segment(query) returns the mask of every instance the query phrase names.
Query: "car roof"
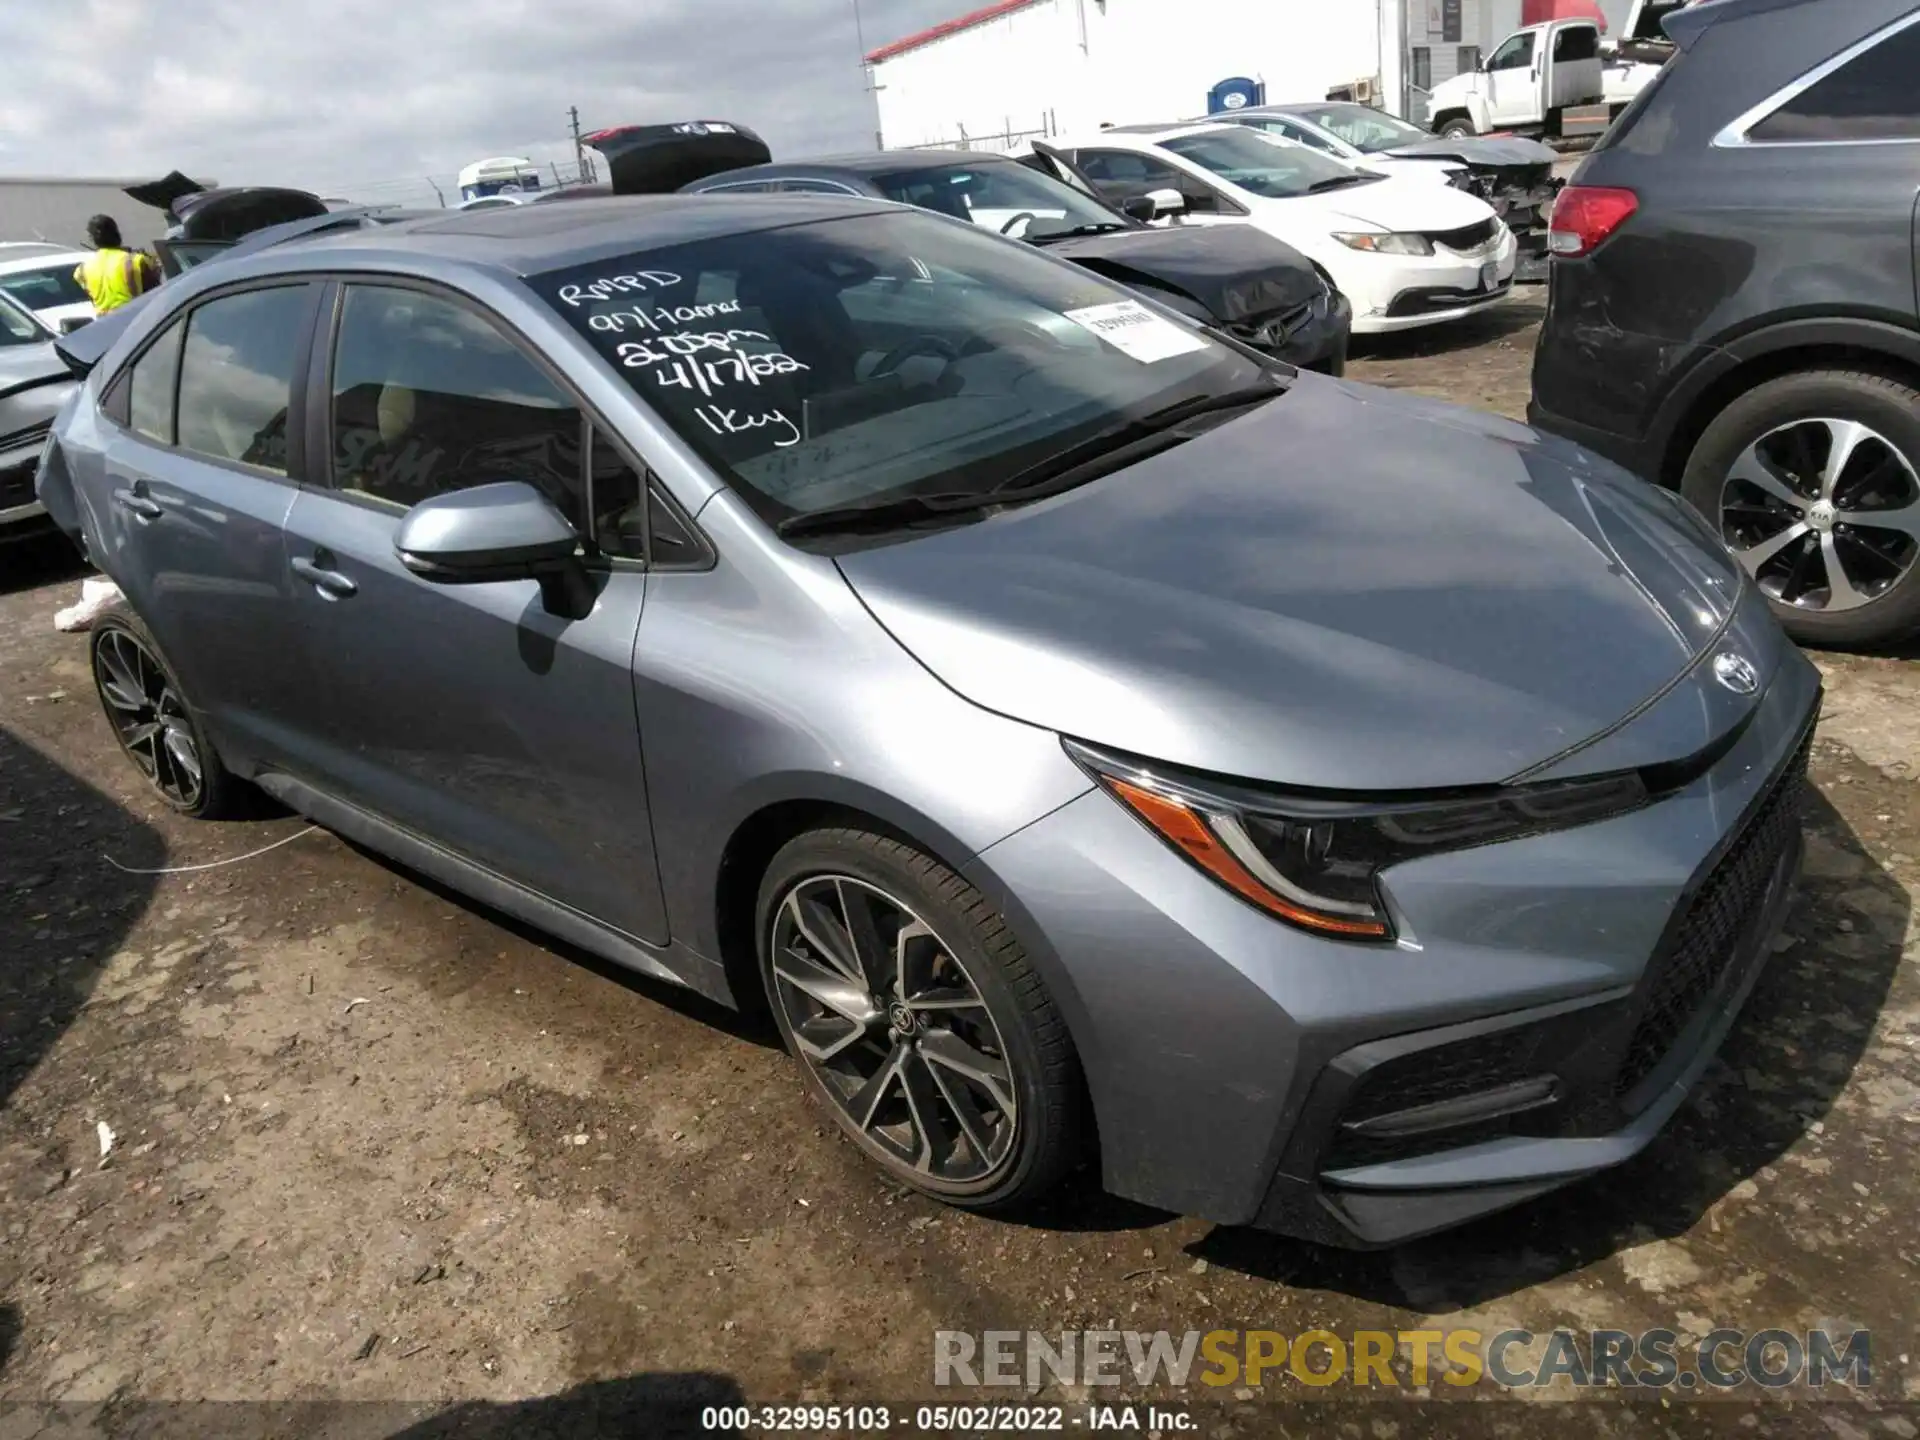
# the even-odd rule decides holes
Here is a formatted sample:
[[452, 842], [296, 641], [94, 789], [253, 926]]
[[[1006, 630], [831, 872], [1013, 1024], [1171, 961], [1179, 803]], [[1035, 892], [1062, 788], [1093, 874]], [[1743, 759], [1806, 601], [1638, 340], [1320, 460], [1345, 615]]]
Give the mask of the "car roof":
[[692, 183], [696, 186], [727, 184], [751, 179], [809, 175], [866, 178], [874, 175], [908, 173], [921, 170], [944, 169], [958, 165], [1019, 164], [1017, 158], [993, 152], [978, 152], [942, 148], [938, 149], [901, 149], [772, 162], [720, 172]]
[[322, 268], [329, 263], [355, 264], [382, 254], [424, 257], [523, 274], [541, 273], [620, 254], [870, 212], [894, 209], [883, 202], [831, 196], [697, 195], [609, 196], [587, 205], [497, 207], [472, 211], [450, 210], [386, 224], [347, 229], [324, 229], [263, 251], [254, 260], [280, 257], [300, 269]]
[[14, 254], [0, 247], [0, 273], [12, 273], [66, 263], [79, 263], [89, 258], [89, 252], [56, 246], [49, 246], [30, 254]]
[[1113, 127], [1075, 140], [1054, 142], [1058, 148], [1073, 149], [1096, 148], [1115, 136], [1122, 142], [1150, 145], [1169, 139], [1182, 138], [1189, 135], [1213, 133], [1241, 128], [1229, 122], [1204, 121]]

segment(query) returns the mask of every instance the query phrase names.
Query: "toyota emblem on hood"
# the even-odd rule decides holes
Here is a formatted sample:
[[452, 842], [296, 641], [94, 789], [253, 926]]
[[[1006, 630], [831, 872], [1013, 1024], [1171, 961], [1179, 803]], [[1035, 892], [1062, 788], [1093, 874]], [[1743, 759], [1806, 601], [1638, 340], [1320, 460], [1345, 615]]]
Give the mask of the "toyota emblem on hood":
[[1751, 695], [1757, 690], [1759, 678], [1755, 666], [1743, 656], [1732, 652], [1722, 652], [1714, 658], [1712, 668], [1716, 679], [1727, 689], [1741, 695]]

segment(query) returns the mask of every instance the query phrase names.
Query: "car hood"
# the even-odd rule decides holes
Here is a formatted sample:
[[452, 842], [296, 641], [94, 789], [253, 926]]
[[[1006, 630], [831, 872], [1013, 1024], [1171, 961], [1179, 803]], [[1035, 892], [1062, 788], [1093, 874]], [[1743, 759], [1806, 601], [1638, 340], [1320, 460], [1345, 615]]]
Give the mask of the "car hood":
[[1672, 501], [1590, 453], [1494, 416], [1303, 374], [1285, 396], [1168, 452], [1044, 502], [918, 539], [841, 555], [841, 572], [879, 621], [940, 680], [977, 704], [1016, 719], [1169, 764], [1282, 785], [1380, 791], [1486, 784], [1535, 768], [1604, 733], [1676, 683], [1725, 626], [1741, 589], [1738, 569]]
[[1290, 310], [1316, 299], [1323, 285], [1309, 261], [1291, 246], [1253, 227], [1241, 225], [1129, 229], [1046, 242], [1041, 248], [1124, 283], [1137, 279], [1169, 286], [1192, 297], [1223, 323], [1237, 323]]
[[1471, 136], [1451, 138], [1436, 137], [1393, 147], [1384, 153], [1393, 157], [1427, 159], [1454, 159], [1470, 165], [1496, 167], [1551, 165], [1556, 159], [1555, 152], [1539, 142], [1520, 136]]
[[0, 345], [0, 399], [41, 385], [70, 378], [68, 369], [56, 351], [54, 342], [50, 339], [42, 343]]
[[1485, 202], [1463, 191], [1404, 177], [1391, 177], [1380, 181], [1271, 203], [1283, 206], [1288, 217], [1311, 214], [1324, 217], [1338, 227], [1350, 223], [1360, 227], [1396, 232], [1437, 232], [1463, 228], [1489, 220], [1494, 213]]

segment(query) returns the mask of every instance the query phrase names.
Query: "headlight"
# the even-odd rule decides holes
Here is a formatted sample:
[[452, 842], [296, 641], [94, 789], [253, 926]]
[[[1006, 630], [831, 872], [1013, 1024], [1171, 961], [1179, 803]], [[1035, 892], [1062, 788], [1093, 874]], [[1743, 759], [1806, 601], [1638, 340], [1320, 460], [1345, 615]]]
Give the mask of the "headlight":
[[1240, 898], [1291, 924], [1320, 935], [1367, 941], [1390, 941], [1395, 933], [1376, 881], [1387, 867], [1413, 859], [1581, 825], [1637, 809], [1652, 798], [1640, 775], [1631, 772], [1584, 780], [1504, 788], [1409, 802], [1342, 799], [1323, 795], [1283, 794], [1170, 774], [1143, 762], [1067, 741], [1067, 752], [1109, 793], [1166, 842]]
[[1432, 243], [1426, 236], [1415, 233], [1334, 232], [1332, 237], [1349, 248], [1366, 252], [1412, 256], [1431, 256], [1434, 252]]

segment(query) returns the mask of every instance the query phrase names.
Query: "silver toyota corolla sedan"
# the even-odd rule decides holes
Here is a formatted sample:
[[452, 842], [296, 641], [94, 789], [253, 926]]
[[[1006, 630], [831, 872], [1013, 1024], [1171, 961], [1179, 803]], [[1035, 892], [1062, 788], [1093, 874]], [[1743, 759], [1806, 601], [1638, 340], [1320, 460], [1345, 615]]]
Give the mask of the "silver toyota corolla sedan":
[[1675, 501], [1584, 451], [1490, 416], [1291, 370], [1067, 263], [947, 218], [873, 201], [793, 195], [633, 199], [464, 213], [293, 241], [190, 271], [128, 321], [60, 425], [41, 484], [128, 598], [90, 642], [101, 701], [128, 754], [174, 807], [213, 815], [251, 783], [341, 834], [632, 969], [770, 1011], [820, 1101], [870, 1159], [902, 1182], [970, 1208], [1028, 1203], [1092, 1154], [1109, 1189], [1152, 1205], [1358, 1247], [1390, 1243], [1500, 1209], [1621, 1161], [1648, 1145], [1699, 1075], [1755, 980], [1799, 857], [1798, 806], [1820, 683], [1712, 535]]

